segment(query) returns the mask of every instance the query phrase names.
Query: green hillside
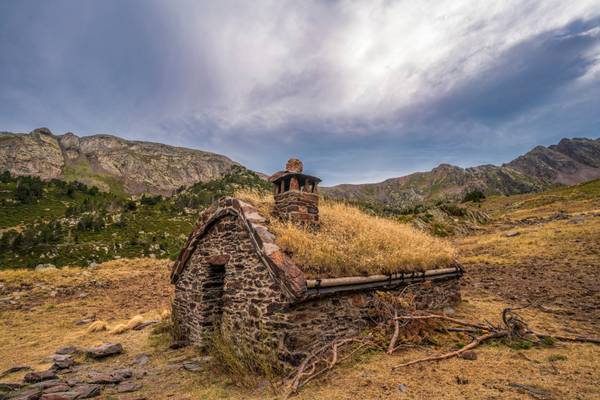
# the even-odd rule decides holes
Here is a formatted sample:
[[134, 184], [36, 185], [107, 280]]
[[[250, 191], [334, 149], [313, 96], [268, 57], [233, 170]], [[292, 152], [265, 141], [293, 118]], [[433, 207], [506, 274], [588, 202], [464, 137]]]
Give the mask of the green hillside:
[[0, 268], [21, 267], [34, 267], [39, 264], [48, 263], [58, 266], [74, 264], [87, 265], [115, 258], [149, 257], [172, 258], [177, 255], [200, 211], [218, 197], [231, 194], [239, 188], [269, 189], [271, 185], [254, 173], [242, 167], [235, 166], [232, 170], [219, 179], [179, 189], [175, 195], [169, 198], [157, 196], [128, 197], [121, 192], [108, 193], [80, 183], [55, 180], [45, 182], [36, 177], [15, 177], [6, 172], [0, 177]]

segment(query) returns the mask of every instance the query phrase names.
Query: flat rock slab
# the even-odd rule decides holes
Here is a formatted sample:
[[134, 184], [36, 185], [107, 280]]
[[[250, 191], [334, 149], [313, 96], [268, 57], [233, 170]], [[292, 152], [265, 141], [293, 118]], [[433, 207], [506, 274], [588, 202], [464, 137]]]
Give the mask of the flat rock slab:
[[0, 383], [0, 391], [15, 391], [21, 389], [24, 385], [17, 383]]
[[68, 384], [63, 382], [59, 382], [57, 385], [49, 387], [43, 390], [45, 394], [46, 393], [49, 393], [66, 392], [71, 390], [71, 388]]
[[0, 378], [8, 375], [14, 373], [19, 372], [25, 370], [29, 370], [32, 368], [31, 367], [23, 365], [18, 365], [20, 366], [15, 366], [11, 367], [0, 373]]
[[55, 372], [51, 370], [46, 370], [48, 371], [35, 372], [31, 372], [25, 375], [24, 380], [24, 382], [29, 383], [35, 383], [44, 381], [49, 380], [53, 380], [58, 378]]
[[519, 393], [527, 394], [536, 399], [541, 400], [550, 400], [554, 398], [551, 392], [539, 386], [531, 385], [517, 383], [511, 382], [509, 386], [516, 389]]
[[68, 392], [46, 393], [42, 394], [40, 400], [74, 400], [78, 399], [80, 394], [78, 392], [74, 391], [66, 391]]
[[123, 353], [123, 345], [119, 344], [106, 343], [99, 346], [87, 349], [85, 354], [90, 357], [95, 359], [99, 359]]
[[64, 346], [66, 347], [62, 347], [56, 350], [55, 354], [60, 355], [71, 355], [79, 352], [80, 351], [77, 347], [73, 346]]
[[184, 361], [182, 365], [185, 370], [192, 372], [199, 372], [202, 368], [201, 364], [198, 361], [192, 360], [188, 361]]
[[39, 388], [29, 388], [24, 390], [10, 396], [9, 399], [12, 400], [39, 400], [42, 394], [42, 390]]
[[88, 382], [92, 384], [117, 384], [131, 377], [132, 377], [132, 371], [127, 369], [123, 370], [117, 370], [109, 372], [95, 373], [91, 373]]
[[125, 381], [127, 382], [121, 382], [117, 387], [117, 392], [122, 393], [127, 393], [136, 391], [142, 388], [142, 384], [140, 383], [129, 381]]
[[92, 398], [98, 396], [101, 392], [102, 388], [100, 385], [88, 384], [78, 384], [72, 387], [72, 391], [75, 391], [79, 393], [79, 397], [76, 399], [85, 399]]

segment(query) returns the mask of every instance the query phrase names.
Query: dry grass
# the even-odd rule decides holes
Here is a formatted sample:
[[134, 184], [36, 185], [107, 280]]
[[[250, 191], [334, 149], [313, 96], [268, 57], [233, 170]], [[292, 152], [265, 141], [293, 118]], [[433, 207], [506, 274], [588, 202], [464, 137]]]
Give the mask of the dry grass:
[[[270, 229], [276, 236], [276, 243], [287, 253], [291, 254], [294, 262], [310, 277], [334, 277], [358, 275], [386, 274], [428, 269], [443, 268], [449, 265], [455, 257], [455, 250], [448, 241], [435, 238], [409, 225], [369, 215], [354, 207], [339, 202], [321, 201], [319, 208], [321, 227], [317, 232], [273, 219], [269, 225]], [[272, 195], [262, 196], [252, 192], [238, 192], [235, 196], [256, 206], [264, 217], [268, 217], [273, 204]]]
[[111, 329], [110, 328], [110, 333], [113, 334], [121, 334], [131, 330], [137, 327], [143, 323], [144, 319], [141, 315], [137, 315], [132, 318], [126, 323], [117, 325]]
[[104, 321], [93, 321], [95, 322], [91, 323], [87, 329], [87, 333], [93, 333], [97, 332], [106, 331], [108, 328], [108, 324]]

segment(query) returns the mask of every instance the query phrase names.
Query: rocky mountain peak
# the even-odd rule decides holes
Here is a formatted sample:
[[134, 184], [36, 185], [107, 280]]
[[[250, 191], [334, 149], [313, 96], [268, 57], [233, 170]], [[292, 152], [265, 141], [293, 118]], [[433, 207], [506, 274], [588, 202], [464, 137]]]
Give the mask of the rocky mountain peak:
[[71, 132], [56, 136], [47, 128], [38, 128], [27, 134], [21, 133], [0, 133], [0, 170], [8, 170], [15, 175], [35, 175], [47, 179], [55, 179], [77, 180], [90, 185], [94, 185], [103, 190], [123, 191], [134, 194], [138, 193], [169, 194], [181, 186], [188, 186], [220, 177], [231, 169], [236, 163], [224, 156], [199, 150], [181, 148], [155, 143], [127, 140], [116, 136], [104, 134], [80, 137]]

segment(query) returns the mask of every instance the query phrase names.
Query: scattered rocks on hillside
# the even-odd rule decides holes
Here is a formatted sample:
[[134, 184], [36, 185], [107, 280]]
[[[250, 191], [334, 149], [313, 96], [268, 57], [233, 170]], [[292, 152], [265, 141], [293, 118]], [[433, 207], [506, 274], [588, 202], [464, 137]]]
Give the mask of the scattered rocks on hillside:
[[148, 326], [156, 324], [160, 322], [159, 320], [149, 320], [151, 321], [146, 321], [141, 323], [133, 328], [133, 330], [142, 330]]
[[42, 393], [42, 390], [39, 388], [27, 388], [27, 389], [19, 391], [19, 392], [9, 397], [10, 400], [39, 400]]
[[20, 366], [14, 366], [7, 369], [1, 373], [0, 374], [0, 378], [1, 378], [10, 374], [26, 370], [30, 370], [32, 368], [31, 367], [23, 365], [18, 365]]
[[117, 392], [122, 393], [127, 393], [136, 391], [142, 388], [142, 384], [140, 383], [129, 381], [128, 381], [120, 383], [117, 387]]
[[79, 320], [75, 322], [75, 325], [81, 326], [82, 325], [86, 325], [91, 323], [95, 321], [95, 317], [91, 318], [87, 318]]
[[201, 364], [196, 360], [187, 360], [189, 361], [184, 361], [182, 365], [185, 370], [192, 372], [199, 372], [202, 368]]
[[44, 264], [39, 264], [35, 267], [35, 271], [52, 270], [56, 270], [57, 268], [54, 264], [48, 263]]
[[99, 359], [107, 357], [114, 355], [121, 354], [123, 351], [123, 345], [119, 344], [106, 343], [99, 346], [87, 349], [85, 354], [90, 357], [95, 359]]
[[149, 357], [147, 354], [143, 353], [136, 355], [133, 360], [133, 364], [142, 365], [143, 365], [149, 362]]
[[539, 400], [551, 400], [553, 397], [551, 392], [539, 386], [523, 384], [511, 382], [509, 386], [516, 389], [518, 392], [530, 395], [532, 397]]
[[26, 374], [24, 378], [24, 382], [29, 383], [35, 383], [44, 381], [57, 379], [57, 377], [56, 373], [52, 370], [46, 370], [48, 371], [32, 372]]
[[462, 358], [468, 360], [477, 360], [477, 353], [474, 351], [465, 351], [459, 356]]
[[128, 369], [123, 369], [121, 370], [116, 370], [108, 372], [94, 372], [90, 373], [88, 383], [97, 384], [116, 384], [120, 383], [125, 380], [132, 377], [132, 371]]
[[70, 355], [64, 354], [56, 354], [51, 357], [51, 358], [54, 363], [52, 367], [52, 369], [58, 370], [60, 369], [64, 369], [72, 367], [75, 363], [74, 358]]

